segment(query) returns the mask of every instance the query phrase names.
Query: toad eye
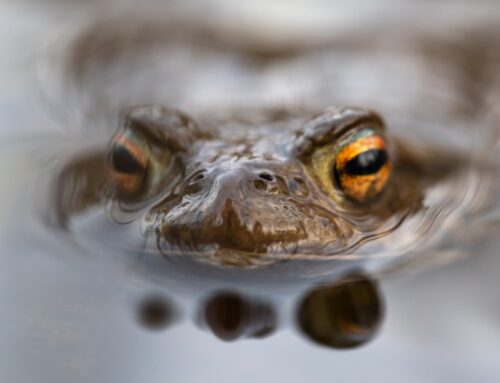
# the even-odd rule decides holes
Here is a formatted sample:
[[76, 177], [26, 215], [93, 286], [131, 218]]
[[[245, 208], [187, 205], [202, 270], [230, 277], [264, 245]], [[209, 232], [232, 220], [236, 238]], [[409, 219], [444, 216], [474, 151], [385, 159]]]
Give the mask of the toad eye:
[[373, 198], [383, 191], [388, 181], [390, 175], [391, 165], [384, 138], [380, 135], [370, 130], [364, 130], [350, 138], [347, 142], [342, 145], [337, 154], [332, 169], [332, 177], [338, 187], [349, 197], [357, 201], [364, 201]]
[[129, 131], [117, 135], [112, 141], [108, 152], [107, 161], [107, 166], [108, 174], [119, 194], [129, 196], [137, 195], [142, 191], [145, 182], [148, 165], [147, 146], [139, 136]]
[[388, 182], [391, 171], [391, 163], [385, 139], [379, 129], [365, 128], [350, 133], [344, 138], [340, 138], [337, 142], [325, 145], [315, 150], [311, 159], [312, 170], [323, 187], [333, 199], [340, 200], [344, 196], [355, 202], [363, 202], [371, 200], [383, 192]]

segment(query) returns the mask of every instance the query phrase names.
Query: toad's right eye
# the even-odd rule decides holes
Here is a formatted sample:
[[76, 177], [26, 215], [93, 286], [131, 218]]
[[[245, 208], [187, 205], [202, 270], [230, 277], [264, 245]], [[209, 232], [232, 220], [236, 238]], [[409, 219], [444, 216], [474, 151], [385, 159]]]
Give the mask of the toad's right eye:
[[107, 166], [108, 174], [116, 189], [119, 194], [127, 196], [134, 196], [140, 194], [144, 188], [149, 162], [148, 156], [149, 151], [147, 145], [142, 138], [130, 131], [117, 134], [111, 143], [107, 157]]

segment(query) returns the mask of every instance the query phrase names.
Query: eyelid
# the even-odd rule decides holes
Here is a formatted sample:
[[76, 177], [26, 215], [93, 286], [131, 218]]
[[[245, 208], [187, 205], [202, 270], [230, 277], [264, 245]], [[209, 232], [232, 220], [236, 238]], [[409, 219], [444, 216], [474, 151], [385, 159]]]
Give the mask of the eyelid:
[[324, 113], [306, 122], [296, 136], [294, 143], [294, 156], [305, 159], [315, 150], [319, 147], [333, 143], [338, 142], [352, 130], [362, 130], [365, 126], [377, 131], [383, 132], [385, 128], [382, 118], [376, 113], [372, 111], [359, 108], [334, 108], [327, 109]]
[[168, 147], [171, 151], [176, 152], [187, 151], [194, 142], [197, 137], [205, 137], [205, 133], [200, 131], [197, 125], [193, 119], [181, 111], [158, 105], [147, 105], [143, 106], [135, 106], [123, 110], [120, 117], [120, 125], [128, 129], [139, 131], [151, 142], [163, 147]]

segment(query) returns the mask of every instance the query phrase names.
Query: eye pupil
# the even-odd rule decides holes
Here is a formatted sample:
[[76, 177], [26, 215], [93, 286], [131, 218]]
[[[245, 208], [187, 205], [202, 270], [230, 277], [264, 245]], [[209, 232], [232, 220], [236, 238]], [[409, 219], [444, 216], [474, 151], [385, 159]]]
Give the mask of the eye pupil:
[[348, 161], [344, 168], [342, 170], [343, 173], [350, 175], [368, 175], [373, 174], [380, 170], [388, 160], [388, 156], [386, 150], [376, 149], [371, 149], [357, 155], [357, 156]]
[[120, 145], [115, 145], [112, 151], [111, 162], [114, 169], [119, 172], [124, 173], [133, 174], [142, 172], [144, 169], [143, 165], [134, 157], [132, 153], [124, 147]]

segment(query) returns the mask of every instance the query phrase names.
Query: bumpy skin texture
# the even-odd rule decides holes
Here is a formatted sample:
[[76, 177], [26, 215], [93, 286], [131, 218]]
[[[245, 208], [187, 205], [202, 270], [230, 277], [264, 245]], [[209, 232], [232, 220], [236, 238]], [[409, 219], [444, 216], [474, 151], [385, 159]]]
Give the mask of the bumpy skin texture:
[[[366, 91], [363, 86], [358, 92], [374, 96], [356, 105], [378, 106], [401, 132], [419, 128], [411, 121], [456, 124], [448, 117], [434, 121], [433, 101], [426, 92], [406, 91], [406, 79], [416, 79], [411, 69], [394, 73], [381, 64], [373, 65], [382, 56], [369, 38], [360, 47], [354, 40], [351, 54], [332, 43], [262, 47], [251, 39], [228, 38], [228, 33], [208, 33], [200, 25], [181, 22], [147, 23], [148, 29], [128, 19], [117, 23], [99, 22], [74, 42], [68, 52], [67, 73], [87, 102], [84, 115], [94, 118], [85, 125], [102, 129], [108, 139], [120, 109], [122, 113], [117, 132], [108, 149], [72, 159], [61, 174], [56, 195], [57, 217], [62, 224], [67, 224], [72, 215], [91, 207], [105, 210], [114, 220], [116, 212], [133, 213], [124, 221], [137, 224], [147, 237], [148, 249], [169, 256], [194, 256], [219, 264], [245, 266], [294, 259], [316, 259], [351, 255], [368, 242], [373, 246], [360, 256], [374, 252], [381, 254], [396, 247], [390, 240], [394, 237], [424, 237], [427, 233], [426, 220], [417, 228], [396, 230], [405, 219], [429, 211], [425, 219], [433, 220], [439, 207], [423, 203], [427, 192], [465, 166], [460, 154], [447, 152], [436, 146], [418, 145], [406, 136], [404, 142], [393, 136], [391, 125], [385, 130], [382, 116], [368, 109], [324, 106], [341, 104], [350, 99], [350, 80], [356, 85], [362, 76], [348, 76], [350, 63], [361, 65], [360, 74], [378, 69]], [[344, 173], [332, 176], [332, 165], [348, 134], [365, 128], [375, 128], [386, 140], [370, 139], [378, 149], [386, 148], [390, 160], [381, 176], [365, 175], [363, 179]], [[422, 68], [422, 85], [432, 84], [442, 74], [430, 70], [438, 59], [449, 64], [449, 56], [444, 49], [429, 50], [436, 44], [456, 51], [461, 60], [453, 60], [453, 67], [467, 78], [477, 72], [468, 68], [470, 55], [461, 55], [463, 46], [423, 38], [404, 45], [427, 48], [403, 59], [400, 70], [408, 60], [416, 65], [407, 68]], [[149, 162], [146, 167], [141, 159], [135, 168], [144, 168], [146, 173], [131, 177], [109, 172], [109, 158], [112, 142], [119, 136], [141, 141], [133, 150], [139, 153], [145, 148]], [[364, 149], [354, 145], [337, 164], [343, 166]], [[280, 90], [285, 83], [292, 92], [299, 83], [298, 97], [291, 96], [282, 101]], [[455, 97], [448, 108], [455, 117], [464, 103], [462, 97]], [[401, 83], [405, 91], [394, 95], [386, 87]], [[401, 56], [401, 51], [389, 49], [387, 55], [391, 63]], [[123, 106], [138, 104], [142, 102], [157, 102], [163, 105], [138, 106], [122, 110]], [[129, 185], [127, 193], [117, 187], [117, 182]], [[351, 196], [339, 187], [339, 182], [351, 189]], [[145, 71], [150, 59], [157, 65]], [[275, 84], [278, 92], [269, 94]]]
[[177, 183], [171, 184], [165, 198], [153, 208], [156, 225], [161, 244], [165, 251], [180, 249], [189, 251], [216, 250], [227, 250], [254, 253], [293, 253], [313, 250], [318, 251], [328, 245], [345, 246], [353, 235], [353, 226], [334, 200], [318, 184], [308, 166], [308, 154], [304, 147], [312, 144], [318, 146], [321, 140], [330, 143], [336, 141], [334, 137], [363, 120], [376, 125], [381, 120], [371, 112], [346, 108], [326, 111], [327, 119], [313, 128], [302, 130], [299, 124], [295, 129], [285, 129], [270, 125], [295, 124], [299, 121], [271, 121], [264, 125], [247, 128], [251, 133], [250, 137], [228, 139], [223, 128], [208, 139], [200, 140], [186, 151], [181, 165], [185, 176]]
[[162, 162], [149, 169], [148, 182], [134, 195], [121, 195], [116, 180], [107, 173], [102, 173], [101, 193], [96, 193], [96, 198], [114, 202], [118, 209], [143, 211], [148, 232], [154, 232], [158, 248], [163, 254], [200, 254], [224, 264], [243, 265], [252, 263], [255, 258], [269, 261], [344, 253], [355, 248], [368, 236], [381, 235], [395, 228], [405, 216], [420, 208], [423, 185], [418, 164], [397, 142], [392, 142], [390, 153], [395, 165], [390, 179], [382, 193], [365, 201], [356, 201], [346, 196], [338, 186], [326, 167], [327, 174], [312, 159], [315, 152], [326, 147], [330, 153], [346, 135], [363, 128], [372, 128], [385, 135], [381, 117], [372, 111], [355, 108], [330, 108], [315, 117], [275, 111], [261, 117], [259, 121], [240, 120], [222, 121], [195, 121], [177, 110], [161, 106], [143, 106], [124, 110], [119, 129], [107, 150], [108, 158], [114, 142], [132, 129], [143, 137], [153, 159], [169, 157], [168, 163]]

